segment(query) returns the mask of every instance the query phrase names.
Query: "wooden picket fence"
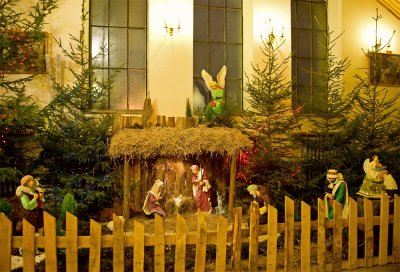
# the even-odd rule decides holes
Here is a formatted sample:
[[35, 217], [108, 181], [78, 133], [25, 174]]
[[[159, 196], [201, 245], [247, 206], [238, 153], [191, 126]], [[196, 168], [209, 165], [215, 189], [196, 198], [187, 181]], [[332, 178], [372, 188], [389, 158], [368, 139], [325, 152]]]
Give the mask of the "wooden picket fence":
[[[35, 237], [34, 228], [27, 221], [23, 221], [23, 236], [12, 236], [12, 223], [4, 214], [0, 214], [0, 271], [11, 271], [11, 254], [13, 248], [23, 248], [23, 271], [35, 271], [35, 248], [45, 248], [45, 271], [58, 271], [57, 249], [63, 249], [66, 260], [66, 271], [78, 271], [78, 249], [85, 248], [89, 249], [89, 271], [100, 271], [101, 252], [102, 248], [110, 248], [113, 252], [113, 272], [126, 271], [124, 252], [127, 247], [133, 248], [133, 271], [144, 271], [145, 247], [154, 247], [154, 271], [165, 271], [165, 246], [175, 246], [174, 271], [183, 271], [187, 269], [185, 262], [187, 245], [196, 245], [194, 271], [211, 271], [206, 259], [207, 245], [216, 245], [216, 251], [213, 271], [256, 271], [260, 270], [275, 271], [279, 270], [290, 271], [339, 271], [343, 269], [355, 269], [362, 267], [382, 266], [400, 262], [400, 197], [396, 195], [393, 201], [383, 195], [379, 203], [379, 215], [374, 215], [372, 200], [364, 199], [360, 214], [357, 202], [349, 198], [349, 218], [341, 220], [341, 204], [334, 203], [335, 215], [333, 220], [325, 220], [324, 201], [318, 198], [318, 211], [316, 220], [311, 220], [311, 206], [301, 201], [301, 222], [295, 222], [295, 202], [289, 198], [285, 198], [285, 223], [278, 223], [278, 213], [276, 208], [269, 206], [267, 225], [258, 225], [258, 205], [253, 202], [250, 208], [250, 227], [242, 227], [242, 208], [235, 208], [232, 223], [228, 225], [228, 220], [221, 215], [218, 219], [217, 229], [210, 231], [207, 227], [207, 215], [199, 211], [197, 232], [188, 232], [186, 221], [180, 214], [176, 215], [176, 233], [165, 233], [163, 219], [157, 215], [155, 219], [154, 230], [152, 234], [145, 233], [143, 224], [133, 219], [133, 232], [124, 232], [124, 222], [114, 215], [113, 235], [102, 235], [100, 223], [90, 220], [90, 236], [78, 236], [78, 222], [75, 216], [67, 213], [65, 236], [56, 236], [56, 219], [48, 213], [44, 212], [44, 237]], [[259, 236], [267, 234], [267, 254], [259, 254]], [[343, 258], [343, 228], [348, 230], [348, 256]], [[242, 243], [248, 243], [248, 259], [241, 260]], [[294, 252], [299, 246], [300, 263], [295, 263]], [[327, 249], [327, 239], [332, 233], [332, 250]], [[359, 247], [363, 247], [363, 258], [357, 257]], [[278, 248], [278, 239], [284, 239], [283, 249]], [[360, 232], [364, 238], [361, 244], [358, 238]], [[311, 247], [317, 247], [315, 254], [312, 253]], [[312, 237], [312, 233], [317, 234], [317, 241]], [[231, 254], [226, 251], [230, 246]], [[374, 252], [374, 247], [380, 250]]]

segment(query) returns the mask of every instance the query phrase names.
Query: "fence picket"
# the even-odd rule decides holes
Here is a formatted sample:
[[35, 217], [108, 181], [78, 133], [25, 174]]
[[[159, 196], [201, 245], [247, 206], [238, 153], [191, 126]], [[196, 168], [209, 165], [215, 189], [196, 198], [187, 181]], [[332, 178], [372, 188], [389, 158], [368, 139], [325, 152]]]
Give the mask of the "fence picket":
[[333, 227], [333, 271], [340, 271], [342, 268], [342, 244], [343, 246], [342, 239], [343, 235], [342, 206], [338, 201], [334, 201], [333, 206], [334, 210]]
[[95, 221], [94, 220], [90, 220], [90, 240], [89, 261], [89, 271], [92, 272], [96, 272], [100, 271], [100, 261], [102, 244], [101, 241], [101, 225]]
[[136, 220], [134, 220], [134, 252], [133, 263], [134, 271], [137, 272], [143, 272], [144, 270], [144, 225], [139, 222]]
[[[78, 271], [78, 226], [77, 228], [78, 222], [77, 217], [76, 217], [72, 214], [68, 212], [66, 214], [66, 235], [67, 239], [66, 256], [66, 271], [69, 272], [73, 272]], [[46, 248], [46, 252], [47, 254], [47, 250]]]
[[238, 208], [234, 208], [234, 218], [233, 233], [232, 250], [233, 254], [232, 261], [232, 270], [233, 272], [237, 272], [241, 271], [240, 260], [241, 262], [241, 246], [242, 222], [242, 209], [243, 208], [239, 207]]
[[125, 247], [124, 242], [124, 222], [115, 214], [113, 214], [113, 260], [114, 272], [124, 272], [124, 255], [125, 257], [124, 250]]
[[285, 231], [284, 254], [284, 271], [292, 271], [293, 269], [294, 244], [294, 201], [291, 199], [285, 196]]
[[46, 271], [57, 271], [57, 257], [56, 236], [56, 222], [55, 218], [48, 213], [47, 212], [43, 212], [43, 217], [45, 226], [44, 230], [45, 242], [44, 240], [45, 246], [45, 252], [47, 259], [46, 257], [45, 265]]
[[268, 231], [267, 252], [267, 271], [276, 271], [277, 263], [277, 247], [278, 231], [277, 233], [278, 225], [278, 212], [276, 208], [270, 205], [268, 205]]
[[154, 232], [155, 236], [154, 255], [154, 271], [158, 271], [163, 272], [165, 269], [165, 238], [164, 233], [165, 235], [164, 226], [164, 222], [161, 216], [157, 213], [155, 213], [155, 221]]
[[396, 216], [396, 215], [400, 215], [400, 197], [396, 194], [394, 197], [394, 209], [393, 214], [395, 215], [393, 219], [393, 245], [392, 249], [393, 255], [393, 263], [400, 263], [400, 216]]
[[0, 271], [11, 271], [11, 252], [12, 246], [11, 248], [12, 242], [12, 223], [4, 213], [0, 213], [0, 256], [2, 256], [2, 259], [0, 263]]
[[187, 227], [186, 220], [179, 214], [177, 214], [176, 219], [176, 236], [175, 257], [175, 272], [184, 272], [185, 270], [186, 247], [186, 241]]
[[35, 227], [30, 224], [27, 220], [23, 219], [23, 266], [24, 272], [30, 272], [30, 271], [34, 272], [35, 270]]
[[358, 224], [357, 220], [358, 212], [357, 202], [353, 199], [349, 197], [349, 211], [348, 226], [349, 224], [348, 231], [349, 235], [348, 236], [348, 251], [349, 269], [356, 269], [357, 267], [357, 258], [358, 236], [357, 234], [358, 230]]
[[216, 272], [221, 271], [225, 271], [226, 263], [226, 252], [227, 232], [228, 220], [221, 216], [220, 215], [218, 219], [217, 231], [217, 235], [216, 256], [216, 265], [215, 270]]
[[325, 224], [326, 220], [325, 213], [325, 200], [319, 199], [318, 200], [318, 211], [317, 228], [318, 238], [317, 253], [317, 257], [318, 267], [319, 271], [326, 271], [326, 229]]
[[311, 237], [311, 229], [310, 225], [311, 217], [311, 208], [309, 205], [302, 201], [301, 204], [301, 271], [310, 271], [311, 267], [311, 243], [310, 245]]
[[365, 243], [364, 263], [364, 267], [372, 267], [373, 265], [373, 214], [372, 201], [366, 198], [364, 198], [364, 225], [365, 239], [364, 237]]
[[379, 239], [379, 265], [383, 265], [387, 264], [388, 242], [388, 236], [389, 214], [389, 198], [388, 196], [383, 194], [381, 198], [380, 215]]
[[253, 201], [251, 202], [250, 211], [250, 225], [249, 250], [249, 254], [248, 271], [258, 271], [258, 247], [259, 225], [259, 206], [257, 202]]
[[195, 267], [194, 271], [197, 272], [201, 272], [205, 271], [206, 252], [207, 240], [207, 226], [205, 214], [202, 212], [198, 211], [198, 221], [197, 236], [196, 234], [197, 239], [196, 246], [195, 263]]

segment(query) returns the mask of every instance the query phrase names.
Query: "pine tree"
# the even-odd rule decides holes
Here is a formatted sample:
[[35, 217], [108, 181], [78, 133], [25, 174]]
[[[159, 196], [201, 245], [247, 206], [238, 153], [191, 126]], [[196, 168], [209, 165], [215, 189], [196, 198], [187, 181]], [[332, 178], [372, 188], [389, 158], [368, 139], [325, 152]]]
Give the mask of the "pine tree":
[[[0, 158], [1, 164], [0, 177], [5, 173], [7, 180], [19, 180], [20, 171], [30, 171], [31, 167], [29, 163], [31, 160], [26, 149], [22, 149], [16, 148], [24, 143], [34, 140], [36, 129], [42, 122], [39, 112], [39, 108], [32, 96], [27, 95], [25, 89], [26, 84], [32, 80], [35, 75], [25, 73], [17, 76], [8, 74], [24, 71], [23, 67], [30, 66], [36, 67], [38, 65], [37, 61], [43, 64], [43, 59], [32, 58], [31, 52], [39, 44], [43, 44], [46, 38], [43, 28], [45, 23], [45, 19], [57, 6], [57, 0], [52, 0], [40, 1], [29, 10], [22, 12], [16, 12], [16, 7], [20, 1], [18, 0], [5, 0], [0, 2], [0, 31], [2, 34], [0, 37]], [[15, 176], [10, 176], [9, 173], [15, 173]]]
[[252, 132], [250, 136], [254, 139], [255, 145], [255, 149], [251, 155], [249, 166], [251, 182], [266, 186], [269, 190], [273, 199], [278, 199], [282, 200], [281, 196], [289, 191], [295, 191], [284, 187], [301, 186], [299, 181], [293, 182], [296, 177], [297, 165], [293, 158], [293, 150], [292, 133], [298, 124], [297, 116], [298, 110], [293, 110], [290, 101], [292, 93], [292, 88], [291, 81], [286, 79], [284, 73], [290, 60], [290, 56], [281, 60], [278, 57], [279, 49], [283, 43], [279, 44], [276, 48], [267, 38], [263, 42], [262, 52], [265, 58], [262, 67], [253, 65], [253, 72], [251, 77], [247, 76], [247, 82], [244, 90], [248, 95], [247, 100], [250, 107], [245, 112], [243, 119], [243, 124], [246, 130]]
[[90, 64], [89, 51], [86, 40], [86, 26], [88, 19], [88, 13], [84, 9], [86, 0], [82, 2], [81, 30], [79, 37], [72, 36], [68, 47], [69, 51], [64, 48], [61, 40], [56, 40], [64, 55], [73, 62], [75, 66], [67, 67], [74, 77], [73, 82], [64, 86], [53, 78], [53, 87], [55, 91], [55, 97], [43, 110], [43, 114], [46, 118], [46, 125], [41, 127], [41, 142], [43, 149], [41, 156], [41, 162], [49, 170], [43, 182], [52, 185], [53, 192], [56, 197], [55, 201], [59, 201], [66, 193], [72, 193], [78, 203], [78, 214], [83, 217], [89, 213], [108, 203], [112, 198], [110, 190], [113, 172], [107, 156], [107, 144], [109, 132], [113, 119], [111, 115], [95, 116], [88, 114], [95, 104], [100, 103], [110, 86], [110, 82], [105, 82], [97, 80]]

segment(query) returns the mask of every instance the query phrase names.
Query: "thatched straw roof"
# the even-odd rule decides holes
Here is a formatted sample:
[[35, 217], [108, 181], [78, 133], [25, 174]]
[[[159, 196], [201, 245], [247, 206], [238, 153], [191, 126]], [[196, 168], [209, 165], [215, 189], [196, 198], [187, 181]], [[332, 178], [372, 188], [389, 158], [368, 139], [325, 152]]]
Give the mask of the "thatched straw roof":
[[145, 129], [124, 129], [119, 131], [112, 137], [109, 150], [109, 155], [114, 159], [123, 156], [127, 156], [130, 158], [136, 158], [145, 159], [163, 156], [168, 157], [184, 158], [190, 156], [197, 156], [205, 154], [216, 155], [224, 155], [233, 156], [239, 150], [252, 146], [251, 140], [237, 129], [217, 127], [211, 128], [200, 127], [194, 128], [184, 129], [161, 127], [153, 127]]

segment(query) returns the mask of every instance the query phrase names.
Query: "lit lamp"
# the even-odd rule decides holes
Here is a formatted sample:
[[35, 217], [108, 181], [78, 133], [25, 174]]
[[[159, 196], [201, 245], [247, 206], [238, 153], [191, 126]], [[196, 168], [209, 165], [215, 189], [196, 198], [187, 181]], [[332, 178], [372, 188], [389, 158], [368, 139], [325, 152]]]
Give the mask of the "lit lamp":
[[178, 24], [176, 28], [175, 28], [173, 24], [167, 24], [167, 20], [165, 18], [164, 30], [165, 28], [166, 33], [167, 33], [171, 36], [175, 35], [174, 34], [174, 33], [178, 33], [179, 32], [181, 28], [180, 23], [180, 21], [178, 21]]

